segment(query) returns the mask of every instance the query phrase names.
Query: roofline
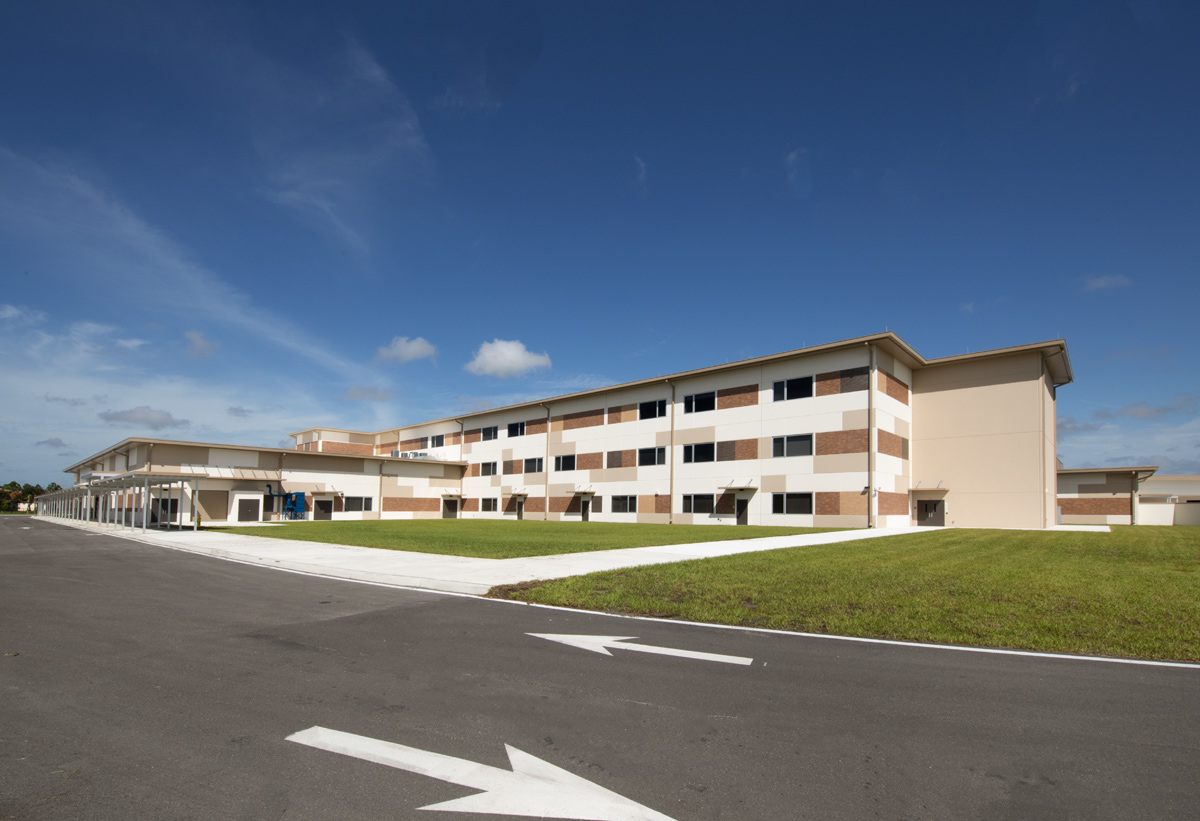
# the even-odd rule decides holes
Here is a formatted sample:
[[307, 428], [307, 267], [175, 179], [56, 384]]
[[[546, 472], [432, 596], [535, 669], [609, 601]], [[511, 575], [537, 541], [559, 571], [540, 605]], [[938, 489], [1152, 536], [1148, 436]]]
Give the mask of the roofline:
[[1148, 465], [1141, 466], [1121, 466], [1105, 468], [1061, 468], [1057, 469], [1057, 474], [1076, 474], [1080, 473], [1089, 474], [1147, 472], [1146, 479], [1158, 471], [1158, 466]]
[[315, 451], [303, 451], [292, 448], [282, 448], [193, 441], [158, 439], [143, 437], [127, 437], [127, 438], [84, 459], [64, 469], [63, 473], [72, 473], [110, 453], [119, 451], [124, 447], [135, 444], [156, 444], [177, 445], [287, 454], [301, 454], [307, 456], [352, 458], [371, 459], [387, 462], [407, 462], [427, 464], [433, 463], [442, 464], [467, 465], [465, 461], [449, 460], [415, 459], [377, 455], [330, 453]]
[[1056, 381], [1056, 385], [1067, 384], [1073, 380], [1064, 339], [927, 360], [893, 331], [879, 333], [742, 360], [643, 379], [567, 394], [436, 419], [392, 426], [376, 431], [356, 431], [333, 427], [313, 426], [287, 434], [293, 436], [317, 430], [344, 433], [366, 434], [376, 436], [393, 431], [448, 422], [461, 422], [472, 418], [629, 389], [662, 382], [670, 382], [775, 362], [795, 357], [872, 344], [884, 343], [893, 348], [891, 353], [901, 359], [911, 368], [920, 368], [976, 359], [1035, 351], [1051, 351], [1051, 356], [1062, 355], [1065, 379]]

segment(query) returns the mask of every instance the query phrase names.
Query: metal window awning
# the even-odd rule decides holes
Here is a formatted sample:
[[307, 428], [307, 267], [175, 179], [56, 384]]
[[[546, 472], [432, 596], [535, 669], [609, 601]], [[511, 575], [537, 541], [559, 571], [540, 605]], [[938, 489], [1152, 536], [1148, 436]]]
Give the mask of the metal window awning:
[[326, 489], [325, 483], [311, 483], [286, 481], [279, 484], [283, 492], [288, 493], [322, 494], [335, 492]]
[[509, 496], [530, 496], [528, 489], [523, 487], [517, 487], [519, 488], [514, 488], [509, 491]]
[[740, 478], [730, 480], [727, 484], [718, 486], [722, 490], [758, 490], [757, 484], [753, 478]]
[[441, 496], [445, 498], [461, 498], [463, 494], [461, 491], [455, 490], [442, 490]]
[[574, 489], [574, 494], [585, 495], [594, 495], [595, 493], [594, 485], [590, 484], [577, 484]]

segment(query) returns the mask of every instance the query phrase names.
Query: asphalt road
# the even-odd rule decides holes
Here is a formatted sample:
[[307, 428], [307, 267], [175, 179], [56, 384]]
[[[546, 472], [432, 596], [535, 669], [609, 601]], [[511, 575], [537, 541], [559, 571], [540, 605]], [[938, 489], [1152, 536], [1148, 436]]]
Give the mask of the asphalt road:
[[[510, 770], [506, 744], [673, 819], [1195, 819], [1200, 802], [1200, 670], [957, 652], [619, 619], [308, 577], [161, 549], [20, 517], [0, 516], [0, 819], [382, 819], [495, 817], [470, 811], [433, 815], [418, 808], [471, 795], [476, 789], [287, 740], [293, 733], [317, 726]], [[640, 644], [754, 658], [749, 666], [615, 649], [610, 657], [532, 637], [529, 632], [634, 636]]]

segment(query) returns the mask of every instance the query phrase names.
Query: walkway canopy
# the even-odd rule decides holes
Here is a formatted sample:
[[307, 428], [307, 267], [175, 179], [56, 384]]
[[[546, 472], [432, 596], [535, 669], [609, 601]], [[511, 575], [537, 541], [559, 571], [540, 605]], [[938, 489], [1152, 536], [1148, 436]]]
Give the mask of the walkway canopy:
[[39, 516], [132, 529], [140, 527], [143, 533], [151, 526], [158, 528], [182, 528], [189, 523], [194, 531], [198, 527], [196, 499], [200, 476], [193, 474], [180, 474], [134, 471], [129, 473], [96, 475], [87, 482], [42, 495], [37, 498]]

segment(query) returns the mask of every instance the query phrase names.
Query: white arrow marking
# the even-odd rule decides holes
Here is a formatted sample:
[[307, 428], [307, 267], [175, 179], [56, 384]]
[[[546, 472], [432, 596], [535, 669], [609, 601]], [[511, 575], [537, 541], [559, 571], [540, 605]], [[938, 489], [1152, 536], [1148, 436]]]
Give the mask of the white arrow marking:
[[529, 633], [529, 635], [607, 655], [612, 655], [609, 651], [610, 647], [632, 651], [743, 665], [750, 665], [754, 661], [750, 658], [684, 650], [641, 644], [627, 643], [635, 637], [625, 637], [557, 634], [537, 634]]
[[313, 727], [290, 735], [287, 740], [313, 747], [393, 767], [482, 791], [477, 794], [419, 808], [425, 810], [466, 812], [516, 816], [573, 819], [577, 821], [674, 821], [668, 817], [533, 756], [505, 744], [512, 771], [384, 741], [320, 727]]

